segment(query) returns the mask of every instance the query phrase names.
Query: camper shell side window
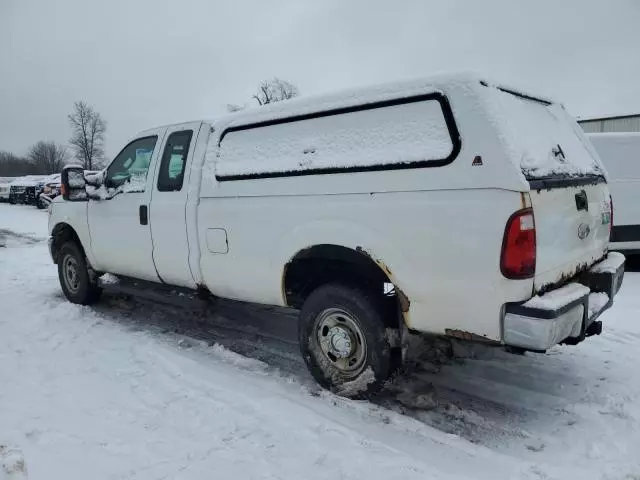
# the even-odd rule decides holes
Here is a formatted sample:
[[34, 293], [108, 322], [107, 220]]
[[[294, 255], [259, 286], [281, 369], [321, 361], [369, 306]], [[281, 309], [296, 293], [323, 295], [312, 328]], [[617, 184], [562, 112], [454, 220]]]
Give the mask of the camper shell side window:
[[440, 92], [381, 101], [252, 123], [231, 126], [222, 132], [220, 138], [216, 174], [217, 181], [227, 181], [252, 179], [431, 167], [444, 166], [454, 161], [461, 148], [460, 135], [447, 97]]

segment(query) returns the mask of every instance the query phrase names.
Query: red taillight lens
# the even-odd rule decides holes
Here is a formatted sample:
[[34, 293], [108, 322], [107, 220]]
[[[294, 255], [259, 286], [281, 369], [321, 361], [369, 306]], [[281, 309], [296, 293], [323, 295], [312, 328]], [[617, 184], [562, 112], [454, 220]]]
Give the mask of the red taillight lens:
[[536, 262], [536, 232], [533, 211], [528, 208], [519, 211], [513, 214], [509, 219], [506, 226], [503, 242], [501, 256], [501, 272], [506, 278], [513, 279], [523, 279], [530, 278], [535, 274]]

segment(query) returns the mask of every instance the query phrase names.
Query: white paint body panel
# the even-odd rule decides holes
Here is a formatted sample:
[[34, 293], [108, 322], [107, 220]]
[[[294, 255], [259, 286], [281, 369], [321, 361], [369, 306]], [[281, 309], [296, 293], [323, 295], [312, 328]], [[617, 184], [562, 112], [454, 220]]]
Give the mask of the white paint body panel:
[[[284, 305], [283, 278], [287, 264], [299, 251], [315, 245], [330, 244], [366, 252], [389, 271], [391, 281], [406, 294], [411, 304], [405, 318], [410, 328], [439, 335], [454, 329], [496, 341], [502, 341], [502, 311], [504, 303], [528, 300], [534, 293], [534, 279], [508, 280], [500, 273], [500, 255], [505, 225], [512, 214], [527, 205], [529, 185], [510, 149], [505, 146], [504, 134], [486, 106], [490, 98], [476, 80], [454, 82], [444, 79], [412, 84], [402, 93], [407, 96], [434, 92], [447, 96], [461, 137], [461, 149], [451, 164], [435, 167], [220, 181], [216, 177], [221, 154], [220, 137], [226, 128], [259, 121], [278, 121], [288, 114], [305, 115], [319, 106], [308, 99], [229, 116], [213, 123], [203, 123], [193, 141], [183, 190], [177, 195], [150, 193], [150, 239], [135, 238], [135, 246], [112, 236], [110, 251], [105, 243], [94, 249], [92, 241], [88, 253], [91, 263], [118, 274], [135, 264], [141, 273], [151, 257], [166, 282], [194, 288], [202, 283], [216, 296], [258, 303]], [[387, 99], [400, 94], [394, 89], [371, 89], [364, 96], [327, 97], [321, 107], [337, 108], [342, 101], [350, 104]], [[124, 220], [110, 219], [118, 208], [106, 206], [104, 211], [90, 210], [89, 224], [100, 223], [102, 230], [124, 230]], [[568, 255], [567, 243], [543, 243], [550, 259]], [[57, 202], [50, 227], [70, 216], [64, 212], [79, 207]], [[164, 141], [154, 154], [154, 166], [148, 174], [156, 188], [158, 159], [164, 146]], [[544, 222], [555, 197], [551, 197], [535, 222]], [[243, 162], [242, 155], [235, 158], [249, 168], [261, 168], [259, 163]], [[307, 124], [304, 131], [329, 124], [325, 121]], [[133, 274], [159, 282], [157, 275]], [[296, 168], [296, 161], [288, 163], [287, 169]], [[296, 150], [307, 146], [292, 142]], [[172, 132], [186, 124], [168, 127]], [[282, 139], [286, 129], [277, 130]], [[472, 165], [478, 156], [481, 164]]]
[[[598, 152], [607, 170], [609, 178], [609, 185], [614, 205], [614, 227], [636, 226], [640, 229], [640, 133], [632, 132], [628, 133], [599, 133], [587, 135]], [[617, 241], [611, 243], [611, 248], [619, 251], [640, 250], [640, 238], [636, 240], [632, 235], [632, 240], [623, 242]]]
[[[151, 199], [149, 217], [153, 242], [153, 259], [158, 275], [162, 281], [172, 285], [195, 288], [196, 280], [191, 270], [189, 259], [190, 246], [189, 241], [189, 228], [193, 229], [195, 224], [187, 222], [187, 209], [189, 192], [188, 177], [183, 179], [182, 189], [178, 191], [159, 191], [158, 184], [159, 168], [155, 168], [153, 183], [148, 186], [151, 191]], [[189, 130], [193, 131], [185, 168], [185, 172], [189, 172], [192, 164], [202, 123], [196, 122], [172, 126], [167, 129], [158, 159], [162, 156], [167, 141], [172, 133]]]
[[[531, 293], [531, 281], [514, 282], [503, 279], [498, 268], [501, 242], [505, 224], [510, 214], [519, 207], [519, 194], [501, 190], [462, 190], [456, 191], [361, 193], [330, 195], [284, 196], [242, 197], [202, 198], [198, 220], [201, 226], [224, 225], [229, 235], [229, 252], [225, 255], [202, 253], [202, 270], [205, 282], [216, 295], [240, 300], [283, 305], [282, 278], [284, 267], [298, 251], [317, 244], [331, 244], [363, 249], [384, 263], [392, 273], [394, 281], [410, 299], [410, 328], [442, 334], [448, 328], [462, 329], [495, 339], [500, 339], [500, 309], [505, 300], [521, 300]], [[456, 224], [455, 236], [451, 234], [451, 224]], [[264, 215], [272, 210], [277, 215]]]
[[160, 281], [153, 260], [153, 250], [150, 224], [140, 225], [140, 206], [149, 206], [151, 199], [151, 187], [165, 134], [166, 127], [146, 131], [142, 136], [158, 136], [153, 152], [144, 192], [130, 192], [118, 194], [109, 200], [88, 200], [88, 216], [91, 241], [90, 247], [95, 259], [93, 266], [98, 270], [153, 281]]
[[92, 266], [96, 264], [97, 258], [93, 255], [93, 251], [90, 247], [91, 243], [88, 220], [88, 202], [66, 202], [62, 200], [62, 196], [59, 196], [54, 199], [49, 208], [48, 230], [50, 234], [57, 225], [62, 224], [69, 225], [77, 234], [85, 250], [87, 258]]
[[[601, 260], [607, 251], [610, 232], [609, 214], [610, 206], [609, 190], [606, 183], [535, 191], [529, 192], [535, 216], [537, 251], [535, 285], [537, 290], [571, 277], [580, 268]], [[577, 210], [575, 196], [582, 194], [583, 191], [587, 196], [588, 210]], [[581, 228], [588, 232], [586, 238], [579, 238], [578, 232]]]

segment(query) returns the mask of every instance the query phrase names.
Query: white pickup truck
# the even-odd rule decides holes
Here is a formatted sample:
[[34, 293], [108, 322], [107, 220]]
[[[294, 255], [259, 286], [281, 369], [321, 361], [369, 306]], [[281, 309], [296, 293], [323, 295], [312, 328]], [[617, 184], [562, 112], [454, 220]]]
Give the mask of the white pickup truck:
[[598, 316], [611, 305], [624, 277], [624, 256], [608, 252], [612, 212], [605, 172], [598, 157], [574, 120], [559, 104], [487, 82], [472, 75], [447, 75], [279, 103], [209, 121], [198, 121], [148, 129], [132, 139], [101, 174], [86, 176], [78, 166], [63, 170], [62, 195], [50, 206], [50, 249], [65, 296], [74, 303], [89, 304], [100, 298], [100, 275], [105, 273], [198, 290], [221, 298], [298, 308], [300, 349], [311, 372], [320, 384], [346, 396], [364, 397], [378, 390], [401, 363], [408, 331], [483, 342], [515, 350], [543, 352], [560, 342], [575, 344], [602, 330]]

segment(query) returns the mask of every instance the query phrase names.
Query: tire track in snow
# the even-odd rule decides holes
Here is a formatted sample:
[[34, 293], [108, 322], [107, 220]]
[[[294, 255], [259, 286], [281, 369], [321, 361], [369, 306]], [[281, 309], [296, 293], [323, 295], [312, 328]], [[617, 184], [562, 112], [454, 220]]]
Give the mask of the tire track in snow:
[[[598, 371], [584, 372], [584, 354], [572, 347], [560, 347], [545, 355], [534, 354], [515, 356], [496, 349], [489, 349], [471, 345], [466, 353], [464, 344], [458, 355], [468, 354], [469, 358], [456, 359], [442, 355], [419, 357], [403, 376], [392, 382], [372, 403], [414, 419], [448, 433], [458, 435], [472, 442], [492, 448], [513, 450], [534, 460], [547, 447], [544, 438], [558, 431], [564, 431], [585, 420], [583, 410], [572, 406], [597, 403], [601, 416], [617, 418], [626, 410], [595, 388], [587, 386], [592, 376], [606, 377], [607, 364], [601, 363]], [[189, 311], [147, 303], [143, 300], [109, 297], [102, 313], [122, 323], [119, 311], [129, 312], [128, 322], [145, 329], [152, 325], [161, 332], [180, 334], [212, 344], [217, 343], [238, 354], [265, 362], [274, 373], [292, 377], [315, 395], [322, 393], [310, 377], [300, 357], [296, 341], [295, 316], [283, 309], [222, 302], [215, 308]], [[437, 405], [434, 409], [421, 409], [401, 401], [401, 397], [417, 397], [425, 394], [434, 395]], [[431, 348], [429, 342], [420, 349]], [[381, 413], [380, 421], [387, 421]]]
[[[171, 306], [152, 304], [142, 299], [117, 296], [106, 296], [106, 304], [94, 307], [106, 318], [138, 328], [153, 328], [157, 333], [183, 335], [212, 345], [217, 343], [238, 354], [264, 362], [277, 373], [292, 376], [314, 394], [318, 394], [320, 390], [308, 373], [298, 350], [295, 317], [290, 313], [283, 313], [283, 309], [223, 302], [211, 309], [193, 309], [189, 311]], [[523, 438], [523, 432], [519, 425], [535, 417], [534, 407], [525, 408], [518, 399], [527, 394], [513, 385], [510, 397], [495, 398], [493, 384], [482, 385], [484, 380], [477, 380], [474, 374], [456, 373], [465, 366], [463, 362], [441, 357], [436, 361], [447, 363], [435, 366], [427, 360], [422, 360], [412, 369], [393, 381], [383, 393], [371, 400], [375, 404], [410, 417], [449, 433], [459, 435], [475, 443], [494, 445], [511, 438]], [[417, 397], [427, 394], [435, 394], [438, 405], [433, 411], [419, 408], [398, 398]], [[540, 404], [557, 406], [558, 402], [540, 400]], [[278, 324], [274, 331], [268, 330], [274, 324]], [[513, 360], [513, 355], [503, 354]], [[494, 364], [500, 367], [500, 360]]]
[[[607, 312], [604, 335], [589, 340], [578, 347], [556, 348], [547, 355], [530, 355], [519, 357], [492, 350], [462, 359], [437, 358], [433, 361], [421, 358], [409, 367], [405, 377], [396, 381], [365, 410], [380, 422], [389, 422], [388, 417], [378, 405], [478, 443], [529, 460], [544, 459], [544, 463], [555, 462], [561, 465], [577, 460], [578, 451], [586, 452], [579, 460], [593, 475], [602, 474], [604, 458], [608, 462], [607, 478], [620, 478], [640, 470], [634, 456], [620, 457], [624, 452], [625, 441], [634, 438], [629, 432], [638, 426], [638, 389], [624, 364], [633, 364], [637, 358], [635, 338], [640, 337], [639, 328], [631, 328], [628, 323], [608, 322], [613, 319]], [[163, 335], [175, 345], [175, 334], [188, 340], [183, 344], [187, 355], [191, 339], [220, 344], [251, 359], [261, 360], [267, 364], [266, 371], [292, 377], [315, 395], [323, 395], [307, 374], [295, 343], [295, 318], [279, 309], [231, 304], [204, 311], [176, 308], [115, 296], [106, 296], [104, 302], [92, 308], [105, 321], [113, 321], [136, 331]], [[408, 407], [397, 399], [403, 391], [417, 395], [435, 391], [439, 405], [434, 411]], [[51, 275], [35, 281], [49, 292], [58, 291], [53, 266]], [[631, 297], [620, 298], [618, 318], [628, 309], [630, 315], [636, 316], [637, 311]], [[43, 301], [53, 307], [67, 301], [57, 292]], [[47, 250], [26, 240], [22, 245], [36, 247], [44, 257]], [[351, 408], [352, 402], [336, 400], [341, 407]], [[20, 282], [26, 286], [36, 279], [26, 276]], [[594, 425], [600, 426], [600, 433], [594, 437]]]
[[0, 228], [0, 247], [11, 247], [28, 246], [45, 241], [46, 239], [37, 237], [29, 234], [25, 234], [13, 232], [12, 230]]

